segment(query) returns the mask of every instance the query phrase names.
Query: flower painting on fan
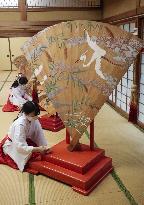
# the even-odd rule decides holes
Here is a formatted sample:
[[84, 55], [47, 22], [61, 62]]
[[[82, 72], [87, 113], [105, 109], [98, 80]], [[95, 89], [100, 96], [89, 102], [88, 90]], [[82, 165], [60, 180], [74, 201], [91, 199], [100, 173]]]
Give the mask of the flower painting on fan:
[[64, 22], [47, 28], [37, 34], [25, 43], [22, 49], [30, 65], [45, 91], [48, 99], [49, 99], [62, 119], [72, 138], [80, 138], [89, 125], [108, 98], [130, 66], [133, 62], [143, 46], [143, 42], [139, 39], [131, 34], [115, 26], [93, 21], [89, 21], [77, 20], [79, 21]]

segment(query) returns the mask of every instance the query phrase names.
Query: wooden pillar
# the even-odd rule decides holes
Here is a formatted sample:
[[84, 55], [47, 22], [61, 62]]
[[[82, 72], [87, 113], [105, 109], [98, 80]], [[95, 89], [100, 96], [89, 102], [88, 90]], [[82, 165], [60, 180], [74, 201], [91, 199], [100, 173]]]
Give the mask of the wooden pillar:
[[18, 5], [20, 12], [21, 17], [21, 21], [27, 21], [27, 0], [18, 0]]
[[90, 149], [91, 151], [94, 150], [94, 119], [90, 124]]
[[[129, 121], [136, 124], [137, 122], [138, 116], [139, 100], [140, 83], [140, 78], [141, 60], [140, 58], [141, 54], [138, 54], [138, 55], [135, 61], [133, 71], [133, 84], [131, 90], [131, 97], [130, 106], [129, 117]], [[138, 17], [136, 23], [136, 28], [138, 28], [138, 35], [137, 35], [140, 39], [141, 37], [141, 21]]]
[[66, 143], [69, 144], [70, 144], [70, 135], [68, 131], [67, 130], [66, 128]]
[[139, 9], [141, 5], [139, 4], [141, 4], [141, 0], [136, 0], [136, 15], [138, 13], [138, 9]]

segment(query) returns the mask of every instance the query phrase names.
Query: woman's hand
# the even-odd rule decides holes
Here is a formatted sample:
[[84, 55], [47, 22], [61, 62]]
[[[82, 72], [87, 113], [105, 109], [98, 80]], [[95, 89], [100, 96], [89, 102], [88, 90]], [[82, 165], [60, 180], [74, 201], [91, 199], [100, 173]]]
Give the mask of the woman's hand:
[[33, 152], [39, 152], [45, 154], [43, 153], [48, 153], [49, 152], [49, 148], [46, 146], [38, 146], [40, 147], [35, 147], [33, 148]]

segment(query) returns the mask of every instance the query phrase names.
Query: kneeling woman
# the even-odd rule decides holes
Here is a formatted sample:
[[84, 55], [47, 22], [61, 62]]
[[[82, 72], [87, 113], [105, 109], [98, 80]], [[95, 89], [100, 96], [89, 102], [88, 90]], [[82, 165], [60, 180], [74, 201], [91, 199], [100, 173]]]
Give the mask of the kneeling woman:
[[28, 82], [27, 78], [24, 76], [19, 77], [17, 80], [15, 80], [11, 87], [11, 92], [9, 98], [10, 102], [14, 105], [19, 107], [20, 108], [21, 108], [23, 104], [29, 100], [30, 101], [32, 101], [32, 99], [26, 92], [26, 87], [25, 87]]
[[3, 139], [1, 143], [0, 144], [0, 163], [5, 164], [6, 164], [21, 171], [26, 170], [24, 171], [28, 171], [24, 168], [28, 168], [28, 164], [30, 161], [41, 160], [42, 154], [46, 152], [48, 152], [47, 142], [44, 136], [43, 131], [39, 122], [37, 118], [40, 113], [40, 112], [39, 108], [37, 104], [31, 101], [27, 101], [23, 106], [21, 112], [22, 112], [22, 116], [15, 120], [11, 126], [8, 133], [7, 137]]

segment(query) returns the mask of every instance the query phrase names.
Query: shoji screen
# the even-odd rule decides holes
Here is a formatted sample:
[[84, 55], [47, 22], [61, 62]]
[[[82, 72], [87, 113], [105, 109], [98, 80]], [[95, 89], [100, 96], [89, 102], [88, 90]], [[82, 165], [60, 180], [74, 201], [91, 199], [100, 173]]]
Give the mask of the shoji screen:
[[[129, 113], [129, 107], [131, 92], [131, 87], [133, 83], [133, 65], [131, 65], [128, 71], [124, 76], [116, 88], [113, 92], [109, 99], [114, 103], [121, 109], [127, 113]], [[122, 25], [120, 25], [120, 27], [128, 32], [133, 32], [135, 27], [135, 22], [129, 22], [131, 23], [126, 23]]]

